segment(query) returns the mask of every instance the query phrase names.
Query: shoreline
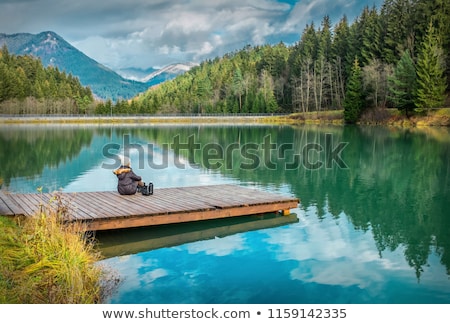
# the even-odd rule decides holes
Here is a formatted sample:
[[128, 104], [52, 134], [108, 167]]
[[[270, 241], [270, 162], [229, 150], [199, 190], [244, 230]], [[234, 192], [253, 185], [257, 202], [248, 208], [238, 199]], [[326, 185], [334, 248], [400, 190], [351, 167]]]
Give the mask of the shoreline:
[[0, 115], [0, 124], [175, 124], [192, 123], [233, 124], [238, 123], [242, 124], [257, 123], [263, 123], [266, 118], [275, 118], [278, 116], [269, 116], [255, 115], [257, 116], [245, 115], [241, 116], [237, 115], [228, 116], [216, 115], [185, 115], [164, 116], [152, 115], [134, 115], [112, 116], [82, 116], [78, 115], [62, 116], [48, 116], [44, 115], [40, 116], [4, 116]]
[[[117, 116], [61, 115], [0, 115], [0, 124], [92, 124], [96, 125], [109, 124], [228, 124], [278, 124], [301, 125], [345, 125], [342, 110], [331, 111], [296, 113], [281, 115], [277, 114], [269, 115], [175, 115], [127, 115]], [[450, 127], [450, 108], [442, 108], [431, 111], [426, 115], [415, 114], [409, 117], [404, 116], [396, 109], [390, 109], [370, 110], [366, 113], [362, 115], [360, 120], [356, 125], [411, 127], [431, 126]]]

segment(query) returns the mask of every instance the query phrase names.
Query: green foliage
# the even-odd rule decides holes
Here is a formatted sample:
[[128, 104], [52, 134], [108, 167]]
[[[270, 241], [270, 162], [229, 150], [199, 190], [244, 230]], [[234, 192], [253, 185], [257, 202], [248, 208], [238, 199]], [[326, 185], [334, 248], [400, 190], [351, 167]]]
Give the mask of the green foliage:
[[131, 98], [148, 89], [149, 84], [125, 79], [115, 72], [90, 58], [78, 50], [68, 43], [58, 35], [50, 31], [46, 31], [35, 35], [24, 33], [10, 35], [0, 34], [0, 44], [6, 43], [11, 53], [18, 55], [32, 55], [41, 59], [43, 67], [56, 66], [61, 71], [78, 77], [82, 85], [89, 86], [96, 97], [105, 100], [109, 98], [114, 101]]
[[240, 51], [228, 54], [221, 58], [217, 58], [211, 61], [206, 61], [183, 75], [154, 87], [142, 95], [134, 99], [131, 103], [141, 113], [222, 113], [275, 112], [281, 110], [280, 106], [288, 101], [285, 95], [287, 83], [283, 81], [290, 49], [281, 43], [275, 46], [246, 47]]
[[364, 99], [364, 94], [362, 84], [362, 73], [359, 64], [358, 60], [355, 58], [350, 77], [347, 86], [346, 96], [344, 102], [344, 119], [346, 123], [353, 123], [357, 122], [360, 116], [365, 104]]
[[404, 112], [407, 116], [415, 107], [414, 100], [416, 92], [416, 72], [414, 64], [410, 55], [409, 51], [405, 51], [395, 67], [393, 76], [389, 78], [390, 90], [390, 97], [395, 106], [400, 110]]
[[[21, 100], [31, 91], [36, 98], [62, 97], [72, 99], [78, 113], [116, 114], [219, 113], [285, 113], [342, 110], [346, 104], [349, 121], [353, 121], [366, 104], [374, 108], [397, 107], [409, 115], [416, 106], [435, 106], [442, 103], [442, 93], [447, 90], [442, 81], [444, 75], [450, 80], [450, 62], [445, 66], [433, 62], [445, 63], [449, 59], [450, 31], [450, 6], [447, 0], [385, 0], [380, 9], [365, 7], [351, 24], [345, 15], [333, 28], [329, 16], [325, 16], [318, 27], [313, 23], [306, 25], [297, 43], [290, 47], [284, 44], [253, 46], [248, 45], [241, 49], [204, 62], [182, 75], [154, 86], [128, 102], [117, 93], [109, 98], [119, 98], [99, 103], [94, 109], [83, 94], [66, 85], [59, 87], [57, 81], [68, 76], [64, 74], [49, 76], [41, 69], [33, 70], [33, 64], [11, 68], [11, 56], [6, 53], [0, 62], [0, 99], [12, 96]], [[435, 34], [432, 38], [439, 39], [439, 50], [434, 44], [424, 48], [427, 35], [426, 28], [430, 20], [434, 22]], [[360, 69], [357, 73], [363, 77], [360, 86], [362, 101], [355, 93], [359, 89], [354, 81], [354, 60], [357, 56]], [[96, 87], [96, 94], [102, 86], [105, 91], [115, 91], [109, 82], [110, 76], [106, 70]], [[422, 83], [416, 91], [416, 71]], [[49, 112], [59, 111], [54, 105], [48, 108]], [[430, 102], [430, 91], [433, 96], [437, 102]], [[84, 77], [89, 74], [87, 70], [82, 70]], [[431, 85], [431, 90], [423, 85]], [[434, 85], [432, 79], [439, 84]]]
[[[439, 22], [440, 35], [447, 31], [446, 18], [436, 10], [447, 12], [449, 6], [438, 0], [428, 2], [420, 0], [386, 0], [379, 13], [375, 7], [366, 7], [350, 26], [346, 15], [332, 28], [329, 17], [325, 16], [318, 29], [312, 22], [305, 27], [298, 43], [288, 48], [282, 43], [272, 46], [247, 46], [239, 51], [227, 54], [223, 57], [203, 62], [200, 67], [151, 89], [134, 100], [139, 112], [152, 113], [236, 113], [305, 112], [341, 109], [347, 107], [347, 121], [355, 122], [367, 103], [376, 108], [394, 105], [407, 113], [412, 111], [416, 97], [415, 84], [415, 68], [413, 63], [417, 58], [414, 53], [419, 52], [416, 36], [424, 34], [416, 25], [422, 23], [423, 17], [417, 13], [419, 9]], [[354, 57], [359, 57], [359, 71], [354, 71]], [[354, 78], [359, 79], [362, 74], [363, 78], [358, 85]], [[403, 53], [409, 53], [409, 57], [402, 57]], [[449, 40], [447, 35], [441, 39]]]
[[412, 53], [414, 53], [414, 33], [415, 19], [414, 21], [415, 4], [415, 0], [385, 0], [381, 9], [381, 19], [383, 34], [383, 46], [382, 51], [383, 59], [386, 63], [395, 64], [398, 60], [404, 51], [408, 50]]
[[445, 74], [445, 61], [443, 51], [440, 45], [440, 38], [431, 22], [430, 23], [420, 50], [417, 63], [417, 95], [415, 99], [415, 103], [419, 109], [430, 108], [439, 108], [444, 104], [447, 85]]
[[[19, 56], [11, 55], [5, 44], [0, 51], [0, 103], [7, 101], [12, 101], [17, 100], [22, 101], [26, 98], [31, 97], [37, 99], [48, 99], [54, 102], [63, 101], [70, 98], [72, 108], [68, 113], [84, 113], [89, 105], [93, 102], [93, 96], [90, 88], [82, 86], [78, 79], [69, 74], [69, 75], [55, 67], [51, 67], [44, 68], [41, 62], [37, 59], [30, 56]], [[23, 111], [14, 109], [8, 113], [23, 113]], [[43, 113], [37, 110], [28, 112], [35, 113]], [[21, 109], [21, 105], [17, 105], [17, 109]]]

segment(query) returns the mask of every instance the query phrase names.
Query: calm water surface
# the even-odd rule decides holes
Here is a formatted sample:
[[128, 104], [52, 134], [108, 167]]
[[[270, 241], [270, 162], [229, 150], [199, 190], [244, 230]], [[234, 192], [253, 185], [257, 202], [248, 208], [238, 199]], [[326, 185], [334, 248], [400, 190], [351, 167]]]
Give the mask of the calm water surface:
[[154, 183], [155, 188], [230, 183], [297, 197], [302, 201], [288, 218], [270, 214], [215, 221], [98, 233], [99, 246], [105, 257], [102, 263], [111, 267], [123, 278], [120, 287], [109, 299], [109, 303], [450, 303], [450, 134], [448, 129], [399, 130], [380, 127], [345, 127], [311, 126], [306, 127], [241, 125], [233, 126], [189, 125], [153, 126], [0, 126], [0, 182], [3, 190], [14, 192], [35, 192], [39, 186], [45, 191], [84, 191], [115, 190], [116, 180], [111, 171], [115, 163], [114, 154], [129, 150], [135, 172]]

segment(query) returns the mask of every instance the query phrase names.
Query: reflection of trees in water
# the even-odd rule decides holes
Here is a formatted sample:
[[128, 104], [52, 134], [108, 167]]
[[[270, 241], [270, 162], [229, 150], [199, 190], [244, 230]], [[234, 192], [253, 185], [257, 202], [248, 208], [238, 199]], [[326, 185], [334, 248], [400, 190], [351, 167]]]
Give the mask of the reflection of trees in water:
[[93, 130], [88, 128], [83, 129], [72, 127], [28, 127], [14, 128], [4, 127], [0, 133], [0, 159], [1, 163], [0, 176], [7, 186], [11, 179], [17, 177], [32, 177], [41, 174], [45, 167], [55, 167], [62, 162], [75, 158], [80, 152], [82, 148], [87, 146], [91, 143], [93, 135]]
[[[450, 219], [445, 215], [450, 195], [450, 137], [447, 131], [429, 133], [423, 132], [413, 133], [407, 130], [391, 130], [381, 127], [341, 127], [315, 126], [294, 128], [278, 126], [256, 127], [231, 127], [197, 126], [173, 128], [169, 131], [147, 130], [136, 134], [159, 144], [172, 142], [174, 136], [179, 135], [181, 140], [187, 142], [188, 136], [195, 135], [195, 141], [203, 146], [208, 143], [217, 143], [225, 148], [234, 143], [256, 143], [260, 148], [252, 152], [260, 158], [260, 167], [250, 170], [243, 170], [240, 166], [244, 159], [237, 150], [233, 152], [231, 170], [223, 163], [219, 171], [243, 182], [252, 182], [274, 186], [290, 184], [294, 194], [300, 198], [303, 206], [316, 205], [319, 211], [319, 218], [325, 217], [326, 210], [337, 218], [343, 210], [356, 229], [372, 232], [380, 254], [387, 250], [395, 250], [401, 246], [405, 246], [405, 258], [419, 278], [431, 252], [437, 253], [450, 273], [450, 245]], [[293, 161], [295, 154], [301, 157], [303, 148], [310, 143], [317, 143], [325, 147], [326, 134], [332, 134], [332, 150], [341, 142], [349, 142], [341, 156], [349, 169], [339, 169], [334, 163], [332, 168], [321, 167], [317, 170], [307, 170], [302, 163], [294, 170], [286, 170], [286, 163]], [[276, 147], [271, 153], [269, 161], [275, 163], [275, 168], [266, 168], [268, 157], [261, 146], [267, 134]], [[203, 159], [201, 150], [184, 151], [179, 152], [186, 158], [201, 164]], [[313, 152], [312, 159], [325, 161], [325, 152]], [[285, 143], [292, 143], [292, 149], [284, 150], [281, 154], [278, 148]]]
[[[330, 201], [337, 201], [356, 227], [362, 228], [371, 227], [380, 255], [386, 249], [393, 250], [401, 245], [405, 246], [405, 257], [411, 267], [415, 269], [418, 279], [427, 262], [429, 254], [433, 252], [441, 254], [441, 260], [449, 273], [450, 263], [446, 262], [445, 251], [450, 249], [450, 222], [446, 213], [449, 198], [450, 146], [429, 137], [425, 134], [413, 134], [406, 130], [389, 131], [382, 128], [348, 128], [344, 137], [350, 142], [354, 142], [345, 153], [353, 155], [350, 172], [346, 178], [353, 184], [350, 188], [340, 185], [339, 190], [349, 192], [339, 201], [329, 197]], [[438, 239], [439, 247], [435, 244]]]
[[[371, 231], [381, 257], [384, 251], [391, 251], [404, 246], [406, 259], [419, 278], [431, 252], [437, 254], [450, 275], [450, 219], [447, 215], [450, 192], [450, 136], [447, 130], [413, 133], [407, 130], [391, 130], [380, 127], [361, 127], [304, 126], [296, 128], [288, 126], [208, 126], [172, 126], [155, 127], [91, 128], [67, 127], [24, 128], [10, 132], [4, 128], [0, 131], [0, 160], [2, 164], [0, 175], [6, 186], [12, 177], [26, 177], [40, 174], [45, 166], [56, 166], [60, 163], [77, 157], [83, 147], [91, 145], [94, 133], [115, 142], [121, 141], [123, 134], [129, 134], [132, 138], [162, 146], [166, 143], [171, 151], [174, 137], [178, 135], [182, 143], [187, 143], [189, 136], [193, 136], [202, 149], [208, 143], [218, 144], [224, 148], [237, 143], [239, 148], [248, 143], [258, 144], [258, 148], [252, 152], [260, 158], [260, 167], [246, 171], [239, 166], [246, 160], [238, 150], [233, 150], [232, 156], [225, 156], [229, 163], [225, 163], [216, 171], [244, 182], [252, 182], [273, 187], [289, 184], [294, 195], [300, 198], [304, 208], [315, 204], [319, 212], [318, 218], [326, 217], [327, 212], [337, 219], [341, 212], [345, 213], [357, 230]], [[310, 143], [325, 145], [326, 134], [332, 134], [332, 150], [340, 142], [349, 142], [342, 152], [342, 158], [349, 169], [339, 169], [335, 164], [329, 169], [323, 167], [316, 170], [308, 170], [301, 164], [293, 170], [286, 170], [286, 163], [294, 162], [294, 155], [301, 156], [303, 148]], [[203, 151], [183, 149], [179, 152], [186, 159], [205, 167]], [[270, 151], [270, 158], [263, 149], [264, 138], [269, 135], [276, 148]], [[321, 152], [311, 157], [323, 161], [325, 152]], [[283, 150], [279, 149], [285, 143], [293, 144]], [[275, 168], [266, 168], [270, 163], [274, 163]]]

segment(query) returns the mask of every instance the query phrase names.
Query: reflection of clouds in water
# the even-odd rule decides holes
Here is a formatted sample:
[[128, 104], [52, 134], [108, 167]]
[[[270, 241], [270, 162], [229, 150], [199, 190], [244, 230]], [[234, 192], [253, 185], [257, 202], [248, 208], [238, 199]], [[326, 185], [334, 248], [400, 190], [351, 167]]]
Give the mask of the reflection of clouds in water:
[[[189, 161], [181, 157], [176, 157], [172, 152], [163, 152], [157, 145], [151, 153], [146, 145], [141, 144], [143, 154], [135, 149], [130, 149], [129, 155], [133, 171], [143, 179], [146, 183], [153, 182], [156, 189], [176, 186], [180, 187], [196, 185], [212, 185], [231, 182], [225, 178], [218, 172], [213, 172], [199, 168], [190, 164]], [[114, 160], [108, 157], [103, 157], [103, 159], [96, 165], [78, 175], [65, 186], [64, 191], [68, 192], [89, 191], [115, 191], [117, 187], [117, 178], [112, 172], [115, 168], [112, 167]], [[125, 154], [121, 150], [118, 154]], [[134, 139], [130, 141], [134, 144]], [[93, 183], [92, 179], [97, 179]]]
[[223, 256], [230, 255], [237, 251], [246, 249], [250, 248], [246, 244], [243, 235], [239, 234], [220, 238], [216, 238], [211, 240], [194, 242], [183, 247], [191, 254], [204, 253], [208, 255]]
[[290, 271], [291, 279], [330, 285], [355, 286], [364, 288], [377, 282], [383, 282], [385, 274], [380, 271], [387, 270], [406, 270], [410, 275], [410, 269], [405, 261], [401, 251], [385, 252], [382, 259], [374, 248], [375, 244], [371, 231], [363, 232], [354, 230], [346, 215], [342, 213], [337, 220], [329, 213], [325, 214], [321, 221], [317, 217], [317, 210], [314, 206], [307, 209], [304, 216], [299, 217], [300, 222], [281, 231], [269, 231], [266, 242], [272, 245], [275, 253], [275, 258], [280, 261], [294, 260], [298, 262], [298, 266]]
[[[245, 238], [245, 234], [230, 236], [195, 242], [175, 247], [125, 256], [116, 257], [102, 261], [117, 271], [123, 280], [117, 293], [111, 298], [110, 302], [120, 302], [131, 298], [140, 302], [151, 303], [158, 301], [161, 293], [168, 291], [172, 292], [166, 297], [177, 301], [181, 300], [185, 303], [195, 303], [199, 300], [205, 300], [225, 294], [236, 294], [236, 288], [222, 288], [218, 291], [217, 277], [210, 271], [218, 266], [215, 257], [221, 257], [233, 255], [237, 252], [248, 249]], [[209, 257], [203, 259], [200, 264], [191, 255], [202, 254]], [[170, 258], [159, 259], [162, 255], [167, 257], [167, 254], [178, 257], [176, 259]], [[209, 290], [215, 290], [214, 296], [209, 296]], [[240, 300], [238, 296], [234, 296], [235, 300]], [[250, 292], [241, 292], [240, 295], [245, 294]], [[245, 300], [248, 296], [240, 296]], [[234, 269], [234, 265], [228, 265]], [[150, 291], [155, 292], [153, 296]], [[177, 295], [172, 293], [178, 291]], [[184, 287], [181, 292], [180, 287]]]
[[157, 259], [146, 258], [139, 254], [132, 255], [117, 257], [101, 261], [100, 263], [103, 263], [115, 269], [119, 274], [121, 280], [122, 280], [119, 291], [119, 295], [114, 297], [120, 300], [122, 295], [126, 295], [131, 292], [139, 291], [145, 286], [147, 290], [152, 285], [155, 280], [169, 275], [168, 271], [158, 266], [159, 263]]
[[190, 161], [181, 155], [177, 156], [174, 152], [165, 150], [155, 143], [151, 143], [153, 149], [149, 151], [149, 146], [141, 142], [140, 146], [142, 149], [143, 155], [136, 150], [130, 150], [130, 157], [133, 162], [133, 170], [142, 177], [145, 182], [153, 182], [156, 188], [175, 187], [180, 187], [196, 185], [210, 185], [223, 183], [223, 176], [219, 173], [214, 173], [208, 172], [200, 168], [198, 164], [189, 162]]
[[[294, 303], [334, 301], [340, 303], [359, 301], [368, 302], [372, 300], [389, 301], [401, 300], [413, 301], [416, 293], [421, 293], [414, 272], [404, 258], [405, 248], [400, 246], [394, 251], [384, 251], [380, 259], [371, 231], [356, 230], [343, 212], [338, 219], [328, 212], [319, 220], [316, 207], [311, 207], [306, 210], [296, 210], [300, 222], [286, 226], [242, 233], [219, 238], [189, 243], [174, 247], [160, 249], [128, 256], [113, 258], [105, 261], [124, 277], [118, 292], [108, 302], [115, 303], [202, 303], [283, 302]], [[440, 279], [438, 287], [432, 273], [425, 273], [421, 282], [427, 279], [437, 293], [447, 284]], [[418, 289], [406, 293], [402, 287], [409, 284]], [[439, 258], [435, 256], [432, 268], [439, 268]], [[392, 281], [399, 285], [391, 286]]]

